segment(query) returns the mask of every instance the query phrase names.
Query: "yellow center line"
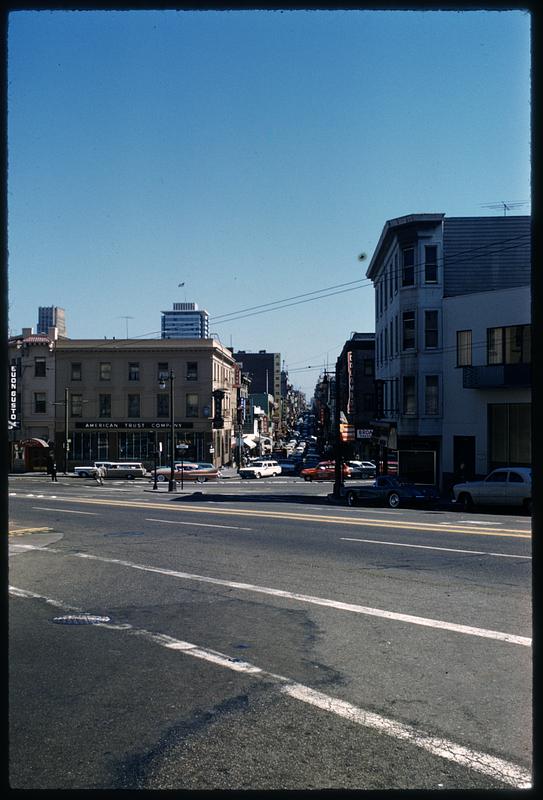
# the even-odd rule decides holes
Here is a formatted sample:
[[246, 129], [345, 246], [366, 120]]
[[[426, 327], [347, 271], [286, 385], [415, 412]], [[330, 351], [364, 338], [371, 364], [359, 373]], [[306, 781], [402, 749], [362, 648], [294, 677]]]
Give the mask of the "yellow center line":
[[9, 535], [17, 535], [26, 533], [45, 532], [53, 530], [48, 527], [31, 527], [29, 528], [15, 528], [9, 530]]
[[520, 529], [488, 528], [475, 530], [459, 523], [446, 526], [442, 524], [388, 520], [384, 521], [372, 518], [352, 518], [305, 513], [266, 511], [243, 509], [218, 509], [198, 508], [191, 506], [124, 500], [89, 498], [58, 498], [63, 502], [75, 502], [85, 504], [104, 505], [130, 508], [157, 509], [163, 511], [235, 516], [247, 516], [274, 519], [281, 519], [365, 527], [369, 526], [431, 532], [449, 532], [467, 534], [474, 536], [488, 536], [531, 539], [531, 532]]

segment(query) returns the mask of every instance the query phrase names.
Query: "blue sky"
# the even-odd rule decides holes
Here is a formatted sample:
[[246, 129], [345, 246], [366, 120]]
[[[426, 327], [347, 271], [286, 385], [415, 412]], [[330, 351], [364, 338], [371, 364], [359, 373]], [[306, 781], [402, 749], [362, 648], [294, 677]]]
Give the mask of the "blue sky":
[[[126, 337], [159, 337], [161, 310], [171, 309], [174, 301], [195, 301], [211, 315], [211, 329], [225, 345], [244, 350], [280, 352], [293, 384], [311, 396], [320, 370], [332, 365], [351, 331], [374, 331], [374, 291], [367, 280], [346, 292], [241, 319], [220, 320], [226, 314], [362, 279], [386, 220], [414, 212], [441, 212], [453, 217], [502, 214], [483, 205], [503, 201], [526, 203], [513, 213], [530, 214], [530, 15], [522, 11], [15, 11], [8, 19], [8, 221], [10, 334], [37, 324], [38, 305], [65, 307], [70, 338]], [[369, 255], [365, 264], [356, 258], [361, 251]]]

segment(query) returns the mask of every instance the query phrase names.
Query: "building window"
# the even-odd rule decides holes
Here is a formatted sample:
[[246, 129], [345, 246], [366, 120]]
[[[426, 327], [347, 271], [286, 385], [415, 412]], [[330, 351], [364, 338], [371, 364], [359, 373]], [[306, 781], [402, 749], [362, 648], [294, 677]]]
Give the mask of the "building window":
[[140, 418], [140, 394], [128, 394], [128, 405], [127, 416], [130, 418]]
[[384, 331], [384, 356], [385, 362], [388, 358], [388, 326], [387, 326]]
[[437, 246], [432, 245], [430, 246], [425, 246], [425, 283], [437, 283]]
[[82, 367], [81, 363], [71, 363], [71, 381], [82, 381]]
[[198, 417], [199, 408], [198, 407], [198, 394], [186, 394], [186, 417]]
[[415, 376], [403, 376], [403, 414], [408, 415], [412, 415], [416, 414]]
[[415, 349], [415, 311], [407, 311], [402, 313], [403, 331], [403, 339], [402, 350]]
[[128, 381], [140, 381], [140, 367], [139, 362], [129, 362], [128, 367]]
[[457, 367], [466, 366], [472, 366], [472, 330], [463, 330], [461, 331], [457, 331]]
[[413, 286], [415, 282], [414, 279], [414, 248], [408, 248], [402, 251], [402, 287]]
[[186, 379], [189, 381], [194, 381], [198, 380], [198, 362], [187, 362], [187, 372]]
[[157, 370], [157, 377], [158, 381], [163, 381], [168, 379], [169, 371], [169, 367], [167, 362], [159, 362]]
[[392, 358], [394, 354], [393, 341], [394, 321], [395, 320], [391, 319], [389, 327], [389, 338], [390, 354], [391, 358]]
[[383, 284], [383, 289], [384, 299], [383, 297], [384, 309], [386, 310], [388, 303], [388, 269], [386, 269], [384, 273]]
[[438, 310], [431, 310], [429, 311], [425, 311], [425, 349], [434, 349], [438, 347]]
[[82, 417], [82, 394], [70, 394], [70, 412], [72, 417]]
[[398, 256], [397, 252], [394, 256], [394, 291], [397, 292], [398, 290], [399, 281], [398, 268]]
[[530, 466], [532, 461], [532, 448], [531, 403], [514, 403], [512, 404], [488, 404], [489, 456], [489, 469], [501, 466]]
[[487, 329], [487, 365], [506, 364], [531, 363], [531, 325], [526, 325], [491, 328]]
[[99, 366], [99, 379], [102, 381], [111, 381], [111, 362], [101, 362]]
[[391, 261], [389, 264], [389, 298], [392, 303], [393, 295], [393, 277], [394, 279], [393, 270], [393, 266]]
[[35, 392], [34, 395], [34, 413], [46, 413], [46, 393], [42, 392]]
[[375, 366], [374, 359], [365, 358], [363, 361], [363, 376], [373, 376], [375, 371]]
[[41, 357], [36, 357], [34, 360], [34, 377], [46, 377], [46, 362], [45, 358]]
[[157, 417], [169, 417], [169, 394], [157, 394]]
[[111, 417], [111, 394], [99, 394], [99, 417], [103, 418], [107, 418]]
[[439, 377], [436, 375], [427, 375], [425, 378], [425, 414], [428, 415], [434, 416], [439, 414]]

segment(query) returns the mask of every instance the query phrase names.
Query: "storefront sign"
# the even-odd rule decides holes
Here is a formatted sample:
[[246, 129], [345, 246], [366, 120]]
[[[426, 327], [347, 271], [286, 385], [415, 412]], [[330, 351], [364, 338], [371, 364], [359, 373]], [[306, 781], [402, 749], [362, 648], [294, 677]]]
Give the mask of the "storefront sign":
[[371, 439], [373, 435], [373, 429], [357, 429], [356, 434], [356, 438], [359, 439]]
[[353, 363], [353, 356], [352, 351], [347, 351], [347, 372], [348, 392], [347, 409], [347, 413], [352, 413], [353, 409], [354, 395], [354, 386]]
[[[142, 421], [134, 422], [130, 421], [112, 422], [107, 422], [101, 421], [99, 422], [79, 422], [74, 424], [76, 429], [91, 430], [140, 430], [144, 429], [163, 430], [167, 430], [171, 429], [171, 423], [166, 421], [162, 422], [150, 421]], [[193, 429], [195, 423], [189, 422], [174, 422], [174, 429]]]
[[21, 429], [21, 419], [20, 421], [17, 405], [17, 393], [18, 385], [17, 366], [13, 364], [10, 367], [10, 396], [9, 405], [8, 428], [10, 430]]

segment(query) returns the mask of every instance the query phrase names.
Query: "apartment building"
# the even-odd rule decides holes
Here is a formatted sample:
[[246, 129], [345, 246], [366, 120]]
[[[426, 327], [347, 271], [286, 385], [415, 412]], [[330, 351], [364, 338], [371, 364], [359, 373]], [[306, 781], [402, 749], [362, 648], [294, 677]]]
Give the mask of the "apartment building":
[[[458, 329], [455, 314], [462, 317], [465, 330], [477, 331], [478, 338], [495, 335], [479, 328], [484, 322], [488, 329], [529, 325], [528, 297], [530, 278], [530, 217], [447, 217], [443, 214], [415, 214], [387, 221], [365, 276], [373, 281], [375, 289], [377, 407], [376, 426], [382, 444], [399, 452], [400, 471], [422, 482], [441, 483], [454, 472], [454, 437], [470, 436], [474, 425], [479, 433], [475, 468], [475, 474], [485, 474], [492, 464], [501, 463], [512, 452], [504, 453], [498, 459], [491, 457], [481, 436], [482, 428], [488, 426], [488, 413], [488, 396], [462, 383], [462, 391], [449, 394], [458, 383], [460, 373], [467, 375], [462, 369], [452, 378], [451, 354], [456, 354], [456, 345], [450, 341]], [[519, 290], [524, 302], [505, 315], [504, 292]], [[484, 308], [478, 309], [476, 296], [486, 294]], [[529, 403], [529, 385], [524, 385], [523, 402]], [[502, 386], [493, 386], [493, 392], [508, 386], [502, 381]], [[456, 447], [459, 460], [461, 447], [459, 438]], [[485, 366], [499, 366], [490, 360]], [[485, 357], [493, 359], [489, 348]]]

